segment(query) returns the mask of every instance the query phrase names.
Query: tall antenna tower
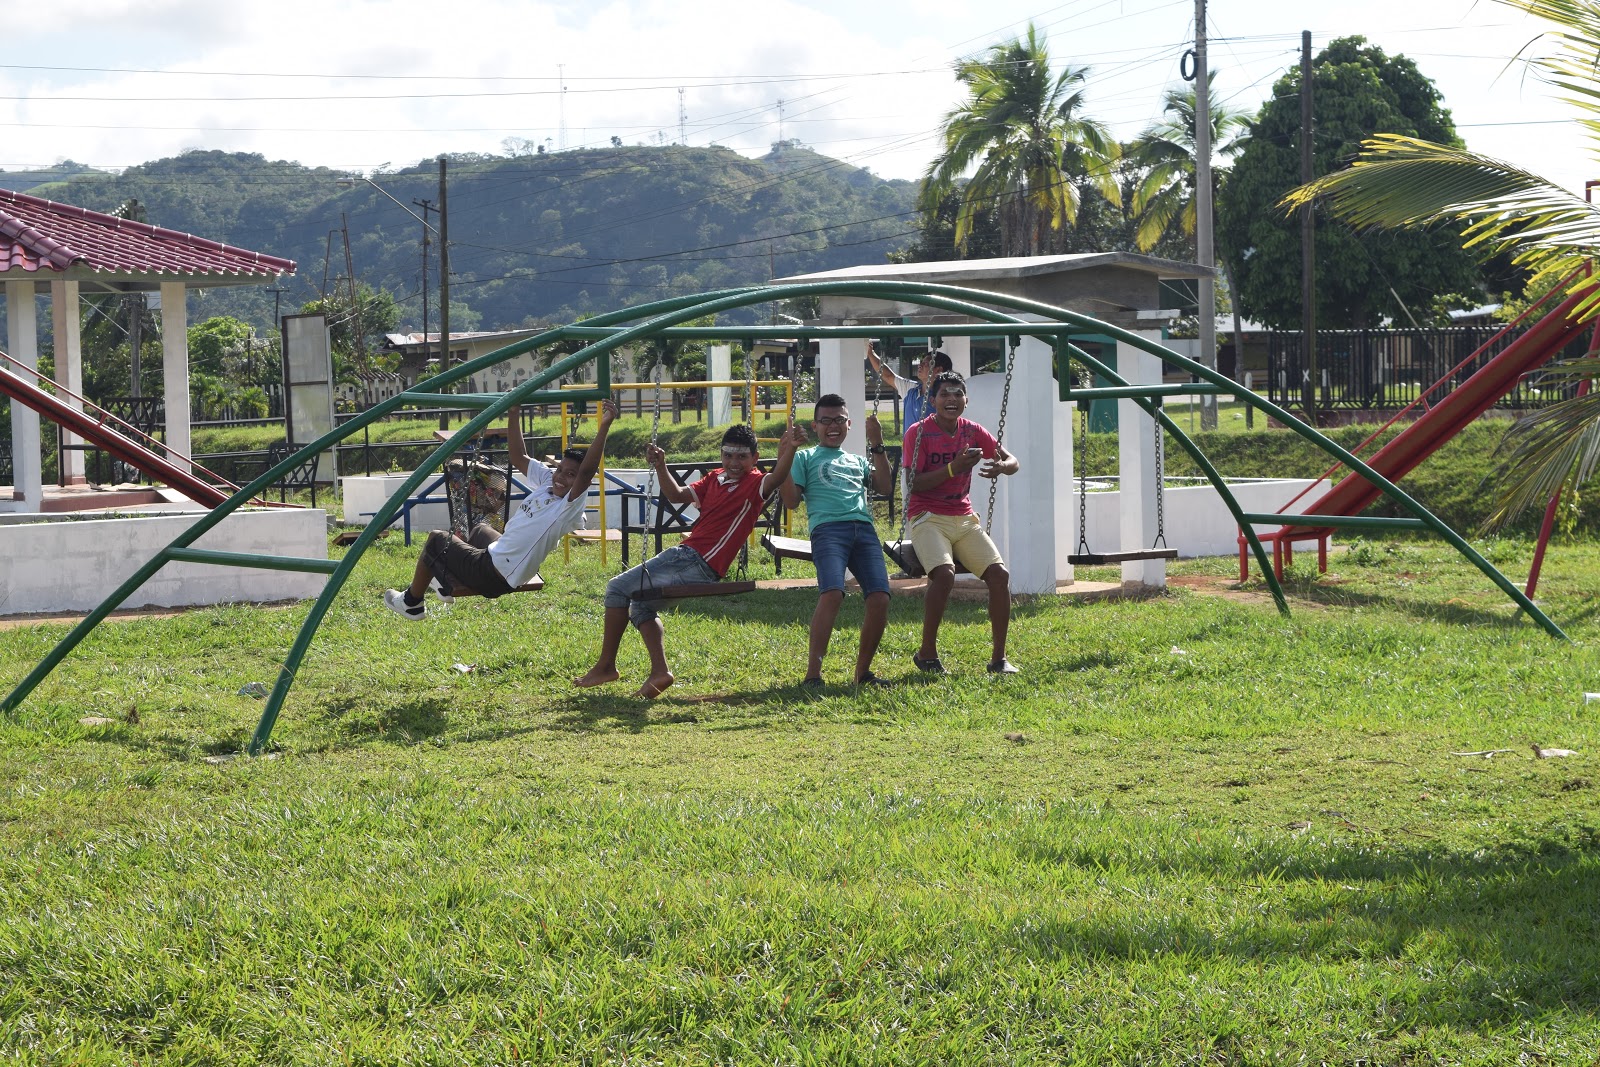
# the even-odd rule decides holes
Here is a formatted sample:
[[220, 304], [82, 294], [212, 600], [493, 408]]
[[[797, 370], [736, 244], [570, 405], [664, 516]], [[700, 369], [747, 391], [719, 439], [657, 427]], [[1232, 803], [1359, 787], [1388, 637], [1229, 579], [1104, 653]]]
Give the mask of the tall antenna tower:
[[780, 147], [784, 139], [783, 128], [785, 102], [782, 98], [777, 99], [778, 123], [778, 135], [777, 140]]
[[558, 64], [559, 102], [559, 125], [558, 150], [565, 151], [567, 147], [567, 129], [565, 117], [565, 95], [567, 90], [564, 79], [564, 64]]
[[686, 126], [687, 122], [687, 115], [685, 101], [685, 88], [680, 86], [677, 91], [679, 100], [678, 114], [679, 136], [679, 144], [686, 146], [687, 142]]

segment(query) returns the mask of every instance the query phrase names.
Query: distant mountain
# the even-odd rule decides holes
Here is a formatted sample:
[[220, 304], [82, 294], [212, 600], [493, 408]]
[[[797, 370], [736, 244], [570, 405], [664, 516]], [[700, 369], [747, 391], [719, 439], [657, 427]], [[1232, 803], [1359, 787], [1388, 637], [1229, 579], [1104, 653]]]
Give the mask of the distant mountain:
[[[915, 238], [915, 182], [886, 180], [788, 141], [755, 161], [722, 147], [618, 147], [533, 155], [450, 157], [447, 167], [453, 329], [500, 329], [548, 323], [688, 292], [765, 281], [771, 277], [882, 261]], [[405, 330], [422, 327], [422, 225], [363, 179], [252, 154], [197, 151], [108, 174], [76, 166], [66, 175], [0, 173], [0, 187], [17, 189], [21, 178], [31, 194], [108, 212], [135, 197], [149, 223], [296, 260], [300, 271], [278, 295], [259, 287], [207, 292], [196, 315], [235, 314], [269, 330], [276, 297], [287, 314], [346, 276], [343, 232], [347, 225], [355, 278], [396, 294]], [[382, 190], [438, 226], [438, 165], [433, 161], [373, 178]], [[427, 262], [430, 327], [437, 329], [437, 245]]]

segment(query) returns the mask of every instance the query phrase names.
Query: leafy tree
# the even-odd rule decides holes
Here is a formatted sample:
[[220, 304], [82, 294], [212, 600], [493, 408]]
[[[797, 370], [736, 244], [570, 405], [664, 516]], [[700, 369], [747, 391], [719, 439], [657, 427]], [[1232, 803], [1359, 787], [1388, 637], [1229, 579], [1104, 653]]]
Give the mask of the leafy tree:
[[308, 302], [301, 309], [303, 314], [321, 314], [326, 318], [330, 332], [336, 380], [353, 383], [360, 375], [382, 372], [391, 372], [398, 363], [399, 354], [383, 349], [384, 335], [394, 330], [398, 321], [398, 311], [393, 295], [385, 290], [376, 290], [363, 282], [356, 284], [355, 299], [353, 303], [347, 288], [338, 288], [326, 298]]
[[[1138, 173], [1131, 195], [1131, 210], [1138, 223], [1134, 240], [1141, 251], [1150, 251], [1174, 228], [1192, 240], [1196, 230], [1196, 204], [1197, 92], [1193, 86], [1186, 89], [1169, 89], [1164, 96], [1163, 119], [1147, 128], [1126, 151], [1126, 160]], [[1231, 155], [1240, 144], [1233, 138], [1249, 125], [1244, 113], [1217, 100], [1213, 85], [1208, 85], [1209, 103], [1210, 144], [1214, 155]], [[1212, 166], [1213, 204], [1220, 186], [1223, 169]]]
[[[1295, 67], [1276, 83], [1272, 95], [1251, 126], [1250, 135], [1219, 195], [1218, 243], [1238, 285], [1240, 308], [1253, 319], [1284, 329], [1301, 325], [1300, 224], [1279, 203], [1300, 181], [1299, 68]], [[1479, 277], [1455, 230], [1400, 231], [1360, 236], [1345, 223], [1319, 214], [1316, 221], [1317, 323], [1330, 327], [1371, 327], [1386, 317], [1403, 318], [1406, 308], [1426, 307], [1440, 293], [1472, 291]], [[1315, 123], [1314, 164], [1317, 173], [1328, 173], [1355, 153], [1361, 141], [1377, 133], [1401, 134], [1459, 147], [1452, 119], [1433, 83], [1405, 56], [1390, 57], [1358, 36], [1334, 40], [1313, 62]]]
[[[1463, 224], [1466, 244], [1481, 254], [1506, 256], [1533, 273], [1532, 291], [1557, 286], [1569, 294], [1587, 293], [1574, 314], [1586, 320], [1600, 314], [1600, 290], [1593, 289], [1586, 270], [1600, 238], [1600, 208], [1527, 169], [1466, 150], [1452, 139], [1402, 131], [1370, 138], [1352, 167], [1290, 192], [1286, 202], [1296, 207], [1318, 201], [1349, 224], [1387, 234], [1446, 224]], [[1491, 526], [1503, 526], [1529, 505], [1541, 505], [1563, 487], [1583, 486], [1600, 466], [1600, 389], [1545, 408], [1518, 422], [1507, 436]], [[1600, 75], [1594, 64], [1600, 35], [1600, 6], [1580, 0], [1498, 0], [1505, 5], [1547, 20], [1554, 53], [1530, 60], [1534, 72], [1566, 94], [1593, 137], [1600, 128]], [[1591, 358], [1556, 367], [1556, 382], [1593, 382], [1600, 373], [1600, 362]]]
[[[1116, 201], [1118, 194], [1113, 165], [1120, 149], [1101, 123], [1083, 114], [1088, 68], [1067, 66], [1054, 77], [1047, 48], [1030, 23], [1026, 35], [991, 47], [981, 59], [964, 60], [956, 69], [956, 78], [968, 88], [969, 98], [945, 116], [943, 127], [944, 150], [933, 162], [922, 183], [919, 205], [925, 214], [934, 216], [950, 193], [960, 191], [960, 205], [955, 218], [954, 243], [958, 248], [967, 245], [979, 217], [990, 208], [999, 212], [1001, 250], [1004, 255], [1036, 254], [1055, 250], [1057, 234], [1076, 221], [1081, 200], [1080, 183]], [[962, 186], [961, 179], [971, 170], [973, 176]]]

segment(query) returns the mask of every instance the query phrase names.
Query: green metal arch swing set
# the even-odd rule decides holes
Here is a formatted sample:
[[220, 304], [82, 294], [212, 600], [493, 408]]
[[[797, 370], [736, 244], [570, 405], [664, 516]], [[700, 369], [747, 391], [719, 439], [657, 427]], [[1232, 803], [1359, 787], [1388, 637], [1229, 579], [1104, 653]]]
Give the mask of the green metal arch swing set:
[[[767, 335], [811, 339], [926, 334], [927, 326], [681, 327], [686, 321], [754, 304], [814, 295], [872, 296], [949, 311], [978, 321], [974, 324], [941, 324], [942, 334], [1035, 336], [1052, 340], [1062, 400], [1130, 399], [1141, 407], [1192, 457], [1218, 493], [1247, 540], [1280, 613], [1289, 614], [1286, 597], [1253, 526], [1264, 525], [1432, 530], [1470, 561], [1552, 637], [1567, 637], [1530, 599], [1457, 534], [1387, 478], [1284, 409], [1219, 374], [1148, 339], [1069, 310], [1010, 295], [934, 283], [864, 280], [799, 283], [731, 289], [665, 300], [613, 312], [544, 332], [446, 371], [379, 404], [280, 461], [200, 519], [139, 568], [67, 634], [0, 703], [0, 712], [12, 713], [67, 655], [134, 591], [170, 561], [328, 574], [329, 580], [312, 605], [286, 657], [246, 751], [255, 756], [264, 750], [311, 642], [333, 602], [368, 547], [393, 520], [405, 500], [463, 444], [516, 404], [606, 399], [611, 393], [609, 352], [630, 343], [651, 338], [738, 339]], [[409, 404], [480, 409], [404, 481], [339, 560], [269, 556], [196, 549], [192, 543], [301, 462]], [[1244, 512], [1213, 465], [1162, 409], [1161, 397], [1180, 391], [1230, 395], [1266, 413], [1339, 460], [1409, 512], [1412, 518], [1290, 515]], [[1070, 341], [1073, 333], [1094, 332], [1149, 353], [1200, 380], [1190, 385], [1134, 385]], [[442, 391], [473, 373], [520, 354], [572, 339], [592, 342], [507, 393], [457, 395]], [[596, 367], [593, 388], [553, 390], [546, 386], [592, 361]], [[1114, 384], [1092, 389], [1071, 389], [1070, 358]]]

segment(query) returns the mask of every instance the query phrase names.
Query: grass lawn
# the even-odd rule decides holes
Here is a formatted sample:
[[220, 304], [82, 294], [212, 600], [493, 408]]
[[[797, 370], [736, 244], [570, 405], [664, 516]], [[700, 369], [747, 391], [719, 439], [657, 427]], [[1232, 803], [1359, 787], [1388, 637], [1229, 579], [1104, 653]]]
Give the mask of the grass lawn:
[[[895, 600], [879, 669], [894, 689], [801, 691], [809, 591], [687, 601], [666, 621], [677, 686], [653, 704], [627, 697], [645, 671], [636, 635], [624, 645], [624, 681], [603, 691], [570, 688], [595, 654], [603, 573], [592, 546], [545, 566], [545, 592], [459, 604], [419, 626], [385, 612], [378, 593], [408, 575], [415, 554], [392, 536], [368, 555], [319, 634], [277, 728], [272, 758], [208, 760], [241, 749], [262, 706], [238, 689], [272, 680], [306, 608], [229, 607], [104, 625], [0, 729], [0, 1061], [23, 1064], [995, 1063], [1402, 1064], [1591, 1063], [1600, 1042], [1600, 707], [1583, 696], [1600, 688], [1600, 545], [1557, 545], [1545, 566], [1540, 603], [1575, 639], [1562, 645], [1520, 619], [1484, 579], [1430, 542], [1362, 542], [1334, 559], [1332, 575], [1291, 574], [1294, 617], [1280, 618], [1258, 584], [1231, 590], [1232, 559], [1181, 563], [1172, 594], [1138, 602], [1019, 602], [1010, 647], [1021, 677], [991, 679], [982, 605], [953, 603], [940, 648], [954, 673], [934, 680], [911, 669], [920, 600]], [[0, 684], [12, 685], [66, 630], [56, 623], [0, 631]], [[827, 669], [846, 678], [862, 607], [848, 599]], [[1511, 576], [1526, 573], [1527, 544], [1489, 547]], [[1577, 752], [1535, 760], [1531, 744]]]

